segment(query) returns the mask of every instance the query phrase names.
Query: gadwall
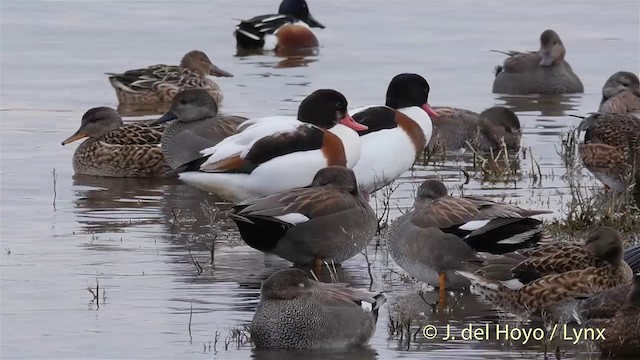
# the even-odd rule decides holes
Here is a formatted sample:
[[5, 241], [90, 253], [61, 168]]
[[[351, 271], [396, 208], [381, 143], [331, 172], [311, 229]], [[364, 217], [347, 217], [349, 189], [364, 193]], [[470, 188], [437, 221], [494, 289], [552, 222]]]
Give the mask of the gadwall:
[[436, 180], [426, 180], [418, 190], [413, 210], [403, 215], [392, 223], [388, 235], [388, 247], [390, 255], [399, 266], [413, 277], [432, 286], [439, 287], [442, 298], [445, 288], [462, 288], [470, 283], [463, 277], [455, 274], [455, 270], [473, 271], [478, 266], [466, 261], [477, 257], [476, 251], [500, 254], [535, 245], [541, 238], [541, 221], [529, 216], [552, 212], [543, 210], [530, 210], [475, 197], [452, 197], [448, 195], [445, 185]]
[[586, 239], [582, 248], [575, 244], [546, 244], [522, 253], [525, 259], [511, 270], [511, 276], [521, 282], [522, 286], [510, 288], [493, 276], [493, 269], [483, 268], [476, 272], [457, 271], [471, 281], [474, 292], [478, 293], [484, 300], [506, 311], [518, 314], [539, 314], [543, 312], [552, 314], [557, 311], [556, 307], [561, 306], [566, 302], [593, 295], [601, 291], [632, 282], [633, 273], [628, 264], [623, 261], [623, 245], [618, 233], [613, 228], [601, 227], [592, 231]]
[[513, 111], [505, 107], [497, 106], [485, 110], [480, 114], [464, 109], [441, 107], [433, 107], [439, 115], [433, 119], [434, 131], [428, 146], [431, 151], [439, 149], [454, 150], [471, 148], [479, 152], [499, 151], [505, 146], [508, 151], [516, 151], [520, 149], [521, 127], [518, 117]]
[[200, 150], [215, 145], [224, 139], [238, 132], [238, 126], [245, 121], [246, 117], [219, 115], [217, 103], [207, 91], [202, 89], [189, 89], [182, 91], [175, 96], [168, 112], [153, 123], [157, 124], [176, 119], [165, 128], [161, 141], [162, 150], [166, 160], [173, 169], [177, 168], [201, 157]]
[[404, 73], [395, 76], [391, 81], [387, 89], [385, 105], [377, 105], [360, 108], [351, 111], [354, 120], [367, 126], [367, 130], [359, 131], [362, 144], [360, 159], [353, 168], [361, 189], [365, 195], [376, 191], [388, 184], [412, 167], [416, 159], [423, 151], [432, 134], [431, 117], [437, 116], [428, 103], [430, 88], [428, 82], [421, 76], [417, 74]]
[[259, 349], [319, 349], [342, 348], [366, 345], [375, 332], [379, 308], [388, 300], [383, 293], [375, 294], [351, 289], [342, 284], [333, 284], [317, 282], [308, 278], [303, 270], [297, 269], [286, 269], [276, 272], [264, 281], [261, 287], [260, 301], [250, 327], [251, 340]]
[[338, 166], [332, 166], [319, 170], [310, 186], [290, 190], [265, 197], [249, 199], [234, 206], [229, 216], [237, 225], [241, 236], [248, 245], [263, 252], [272, 253], [299, 265], [315, 265], [317, 269], [324, 262], [339, 264], [363, 251], [374, 235], [377, 229], [377, 219], [373, 210], [358, 191], [355, 175], [350, 169]]
[[637, 75], [629, 72], [621, 71], [611, 75], [604, 85], [602, 91], [602, 100], [598, 112], [605, 113], [630, 114], [640, 118], [640, 81]]
[[[309, 11], [308, 5], [305, 0], [282, 0], [277, 14], [270, 14], [257, 16], [247, 20], [243, 20], [238, 24], [234, 33], [237, 43], [237, 49], [256, 49], [279, 50], [295, 48], [301, 48], [318, 47], [318, 39], [308, 27], [325, 28], [322, 24], [313, 18]], [[302, 23], [308, 26], [299, 25]]]
[[317, 171], [327, 166], [338, 165], [352, 168], [359, 159], [361, 151], [360, 139], [356, 131], [366, 129], [366, 126], [353, 121], [347, 110], [348, 102], [340, 92], [329, 89], [321, 89], [312, 93], [300, 103], [297, 116], [279, 116], [248, 120], [241, 127], [242, 131], [225, 139], [215, 146], [201, 151], [203, 158], [196, 160], [185, 169], [189, 171], [180, 173], [179, 178], [187, 184], [212, 193], [225, 200], [237, 202], [250, 198], [264, 196], [298, 187], [310, 185]]
[[578, 148], [580, 157], [585, 167], [608, 188], [618, 192], [623, 192], [629, 184], [630, 176], [635, 173], [636, 183], [640, 178], [640, 139], [640, 120], [631, 115], [594, 113], [583, 119], [578, 128], [582, 140]]
[[496, 74], [493, 85], [493, 93], [500, 93], [517, 95], [532, 94], [556, 94], [579, 93], [585, 92], [582, 83], [569, 64], [565, 60], [566, 50], [557, 33], [552, 30], [545, 30], [540, 37], [540, 47], [539, 51], [523, 52], [513, 51], [505, 52], [509, 57], [504, 61], [503, 65], [496, 68]]
[[215, 100], [219, 107], [223, 100], [223, 95], [219, 86], [213, 81], [207, 78], [208, 75], [220, 77], [232, 77], [233, 75], [214, 65], [206, 54], [201, 51], [193, 50], [184, 55], [179, 66], [161, 64], [128, 71], [121, 74], [113, 73], [107, 73], [121, 105], [143, 106], [147, 105], [169, 104], [178, 92], [185, 89], [196, 88], [205, 89]]
[[73, 166], [76, 174], [115, 177], [152, 177], [165, 176], [171, 169], [164, 159], [161, 148], [159, 146], [164, 128], [160, 125], [152, 125], [147, 122], [130, 123], [125, 125], [117, 111], [108, 107], [97, 107], [89, 110], [83, 115], [80, 128], [71, 136], [61, 143], [65, 145], [80, 139], [88, 137], [75, 151], [73, 158]]

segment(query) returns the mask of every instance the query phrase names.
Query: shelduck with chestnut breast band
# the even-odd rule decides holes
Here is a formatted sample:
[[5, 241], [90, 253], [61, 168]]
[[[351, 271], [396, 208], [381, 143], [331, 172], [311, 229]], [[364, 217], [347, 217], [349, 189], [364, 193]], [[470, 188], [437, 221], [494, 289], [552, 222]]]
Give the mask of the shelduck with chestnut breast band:
[[238, 202], [249, 198], [268, 195], [298, 187], [310, 185], [317, 171], [328, 166], [335, 165], [353, 168], [360, 156], [360, 138], [356, 131], [365, 130], [367, 127], [354, 121], [347, 111], [347, 99], [336, 90], [322, 89], [314, 92], [301, 102], [297, 117], [277, 116], [245, 121], [241, 126], [241, 132], [225, 139], [215, 146], [201, 151], [203, 157], [185, 166], [186, 170], [198, 170], [182, 172], [179, 176], [185, 183], [214, 194], [225, 200]]
[[412, 166], [417, 156], [422, 153], [432, 134], [432, 124], [430, 116], [438, 116], [428, 103], [428, 97], [430, 89], [428, 82], [421, 76], [417, 74], [404, 73], [396, 76], [392, 79], [388, 87], [385, 105], [370, 106], [352, 110], [353, 118], [361, 124], [366, 125], [368, 129], [359, 131], [362, 143], [362, 149], [359, 161], [353, 169], [355, 173], [361, 190], [365, 195], [374, 192], [387, 185], [406, 171]]

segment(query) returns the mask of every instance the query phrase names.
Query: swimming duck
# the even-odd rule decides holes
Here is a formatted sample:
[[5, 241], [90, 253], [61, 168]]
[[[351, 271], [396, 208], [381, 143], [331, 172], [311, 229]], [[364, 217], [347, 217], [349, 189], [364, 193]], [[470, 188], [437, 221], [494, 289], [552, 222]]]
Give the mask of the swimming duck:
[[302, 101], [299, 107], [297, 117], [278, 116], [246, 121], [241, 126], [242, 132], [225, 139], [216, 146], [202, 150], [203, 158], [194, 162], [187, 170], [197, 170], [180, 173], [179, 178], [188, 184], [215, 194], [223, 199], [238, 202], [253, 197], [264, 196], [310, 184], [318, 170], [331, 165], [338, 165], [352, 168], [360, 157], [360, 140], [356, 131], [367, 127], [354, 121], [347, 111], [347, 100], [342, 94], [334, 90], [322, 89], [314, 92]]
[[65, 145], [86, 137], [90, 138], [80, 144], [75, 151], [73, 158], [73, 166], [76, 174], [115, 177], [152, 177], [163, 176], [171, 169], [165, 161], [159, 144], [162, 136], [163, 126], [143, 122], [131, 123], [125, 125], [117, 111], [108, 107], [97, 107], [89, 110], [83, 115], [80, 128], [71, 136], [61, 143]]
[[215, 82], [207, 78], [208, 75], [220, 77], [232, 77], [233, 75], [213, 64], [206, 54], [201, 51], [193, 50], [184, 55], [179, 66], [159, 64], [144, 68], [127, 71], [121, 74], [109, 73], [109, 80], [116, 92], [117, 97], [121, 105], [135, 105], [139, 106], [163, 104], [169, 104], [178, 92], [185, 89], [198, 88], [206, 90], [215, 100], [219, 107], [222, 103], [223, 97], [221, 89]]
[[[617, 192], [623, 192], [628, 186], [628, 176], [633, 173], [634, 166], [637, 170], [640, 165], [640, 120], [631, 115], [594, 113], [587, 117], [580, 123], [578, 130], [583, 138], [578, 148], [580, 157], [586, 169], [590, 172], [607, 187]], [[640, 172], [636, 171], [636, 180], [640, 180]]]
[[566, 50], [557, 33], [552, 30], [545, 30], [540, 37], [540, 47], [539, 51], [523, 52], [513, 51], [505, 52], [509, 57], [504, 61], [503, 65], [496, 68], [496, 74], [493, 85], [493, 93], [500, 93], [517, 95], [534, 94], [556, 94], [579, 93], [585, 92], [582, 83], [569, 64], [565, 60]]
[[333, 284], [317, 282], [308, 278], [303, 270], [297, 269], [285, 269], [275, 273], [262, 283], [259, 303], [250, 326], [251, 341], [260, 349], [316, 349], [343, 348], [366, 345], [374, 333], [377, 321], [379, 308], [388, 300], [383, 293], [374, 294], [351, 289], [341, 284]]
[[[309, 11], [308, 5], [305, 0], [282, 0], [277, 14], [260, 15], [247, 20], [241, 21], [234, 32], [237, 42], [238, 49], [260, 49], [265, 48], [269, 50], [279, 49], [303, 48], [318, 47], [318, 40], [309, 27], [325, 28], [326, 27], [313, 18]], [[275, 44], [265, 44], [265, 39], [269, 39], [270, 35], [274, 35], [278, 38]]]
[[248, 118], [237, 116], [219, 115], [216, 100], [204, 89], [188, 89], [180, 92], [175, 96], [168, 112], [153, 123], [158, 124], [173, 120], [165, 129], [162, 136], [161, 146], [165, 159], [173, 169], [177, 168], [201, 157], [200, 150], [217, 144], [225, 138], [237, 133], [239, 125]]
[[513, 111], [505, 107], [497, 106], [485, 110], [480, 114], [464, 109], [440, 107], [433, 108], [440, 115], [433, 119], [434, 133], [429, 144], [430, 150], [441, 149], [452, 150], [467, 149], [471, 148], [479, 152], [500, 151], [503, 147], [503, 141], [508, 151], [516, 151], [520, 149], [521, 127], [518, 117]]
[[635, 274], [632, 285], [622, 290], [627, 290], [627, 295], [622, 300], [620, 296], [611, 296], [604, 301], [615, 303], [609, 303], [607, 308], [616, 310], [613, 316], [609, 318], [594, 319], [586, 323], [588, 328], [604, 329], [603, 338], [596, 338], [595, 342], [603, 355], [608, 358], [613, 356], [630, 355], [636, 355], [640, 354], [640, 274]]
[[640, 118], [640, 81], [637, 75], [629, 72], [619, 71], [610, 76], [603, 87], [602, 92], [603, 96], [601, 102], [598, 112], [605, 113], [630, 114]]
[[490, 278], [482, 269], [478, 272], [457, 271], [457, 273], [469, 279], [477, 293], [485, 300], [507, 311], [519, 314], [547, 312], [553, 313], [554, 308], [577, 298], [590, 296], [607, 289], [632, 282], [633, 272], [623, 259], [623, 249], [622, 240], [614, 229], [607, 227], [599, 227], [591, 232], [586, 239], [582, 248], [575, 244], [558, 244], [542, 245], [527, 252], [523, 252], [525, 259], [512, 270], [512, 276], [523, 284], [519, 287], [509, 288], [494, 278]]
[[377, 219], [373, 210], [360, 194], [353, 171], [341, 166], [331, 166], [318, 171], [310, 185], [263, 197], [245, 200], [234, 206], [229, 216], [237, 225], [243, 239], [249, 246], [265, 252], [275, 254], [299, 265], [315, 265], [320, 269], [323, 262], [339, 264], [361, 252], [373, 237], [377, 229]]
[[399, 266], [413, 277], [421, 281], [440, 288], [442, 299], [445, 288], [461, 288], [470, 284], [465, 278], [455, 274], [454, 270], [463, 270], [472, 271], [477, 269], [476, 265], [466, 261], [477, 257], [476, 251], [500, 254], [535, 245], [541, 238], [541, 221], [530, 217], [551, 212], [543, 210], [530, 210], [475, 197], [452, 197], [448, 195], [446, 186], [438, 180], [425, 180], [418, 189], [413, 210], [401, 216], [391, 224], [388, 235], [388, 247], [390, 255]]
[[421, 75], [405, 73], [394, 77], [388, 86], [385, 105], [367, 106], [351, 111], [352, 117], [361, 124], [366, 125], [368, 129], [358, 131], [362, 144], [360, 158], [353, 169], [360, 185], [360, 189], [366, 194], [376, 191], [397, 178], [412, 166], [415, 160], [422, 152], [432, 133], [432, 126], [430, 116], [438, 116], [428, 105], [428, 97], [430, 88], [428, 83]]

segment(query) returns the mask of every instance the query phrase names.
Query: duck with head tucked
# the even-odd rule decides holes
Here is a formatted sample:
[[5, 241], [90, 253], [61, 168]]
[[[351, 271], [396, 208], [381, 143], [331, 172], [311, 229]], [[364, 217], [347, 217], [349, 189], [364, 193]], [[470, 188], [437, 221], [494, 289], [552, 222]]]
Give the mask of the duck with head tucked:
[[323, 262], [339, 264], [363, 251], [374, 235], [377, 229], [377, 219], [373, 210], [359, 192], [353, 171], [341, 166], [331, 166], [318, 171], [310, 186], [297, 188], [264, 197], [248, 199], [234, 206], [229, 216], [237, 225], [243, 240], [253, 248], [282, 257], [298, 265], [313, 265], [319, 270]]
[[580, 123], [578, 130], [582, 139], [578, 147], [579, 155], [586, 169], [593, 173], [595, 177], [603, 183], [607, 189], [611, 189], [617, 192], [624, 192], [631, 183], [640, 183], [640, 120], [632, 115], [601, 113], [594, 113], [587, 117]]
[[538, 51], [525, 52], [511, 51], [504, 53], [509, 56], [502, 65], [496, 68], [496, 74], [493, 85], [493, 93], [497, 93], [517, 95], [536, 94], [557, 94], [580, 93], [585, 91], [582, 83], [569, 64], [565, 60], [566, 50], [558, 34], [552, 30], [545, 30], [540, 37], [540, 47]]
[[640, 118], [640, 81], [637, 75], [629, 72], [622, 71], [612, 74], [604, 85], [602, 91], [603, 96], [601, 102], [598, 112], [605, 113], [628, 114]]
[[251, 341], [260, 349], [332, 349], [353, 347], [366, 345], [375, 332], [379, 309], [388, 300], [383, 293], [374, 294], [349, 288], [341, 284], [322, 283], [309, 279], [301, 269], [285, 269], [275, 273], [262, 283], [260, 300], [250, 326]]
[[325, 26], [313, 18], [309, 11], [309, 8], [305, 0], [282, 0], [277, 14], [260, 15], [247, 20], [242, 20], [234, 32], [237, 43], [237, 48], [247, 50], [256, 49], [277, 50], [275, 52], [306, 48], [316, 48], [319, 44], [317, 39], [310, 27], [324, 28]]
[[241, 125], [241, 132], [225, 139], [215, 146], [200, 151], [203, 157], [186, 166], [186, 171], [179, 174], [179, 178], [186, 183], [202, 190], [210, 192], [225, 200], [236, 202], [309, 185], [318, 171], [326, 166], [337, 165], [352, 168], [360, 157], [360, 139], [356, 130], [366, 130], [365, 126], [354, 121], [347, 111], [348, 101], [340, 92], [329, 89], [323, 89], [313, 92], [300, 103], [297, 116], [277, 116], [248, 120]]
[[214, 98], [219, 107], [222, 103], [223, 95], [220, 86], [206, 76], [233, 77], [230, 73], [217, 67], [203, 51], [194, 50], [185, 54], [178, 66], [161, 64], [133, 70], [129, 70], [120, 74], [108, 73], [111, 84], [115, 90], [118, 99], [121, 105], [140, 106], [154, 106], [171, 103], [174, 96], [181, 90], [195, 88], [204, 89]]
[[164, 130], [161, 143], [163, 153], [166, 160], [174, 170], [201, 157], [200, 150], [215, 145], [224, 139], [238, 132], [238, 126], [248, 118], [238, 116], [222, 115], [218, 114], [218, 106], [214, 99], [205, 89], [188, 89], [180, 92], [175, 96], [168, 112], [153, 123], [158, 124], [173, 120]]
[[505, 147], [509, 151], [516, 151], [520, 149], [521, 131], [521, 125], [517, 116], [513, 111], [505, 107], [497, 106], [485, 110], [479, 114], [465, 109], [438, 107], [433, 108], [439, 115], [433, 119], [434, 133], [428, 145], [430, 150], [442, 149], [449, 150], [472, 149], [480, 152], [499, 151]]
[[89, 110], [83, 115], [80, 128], [71, 136], [61, 143], [65, 145], [80, 139], [88, 137], [75, 151], [73, 158], [73, 166], [76, 174], [113, 177], [154, 177], [165, 176], [171, 169], [165, 160], [159, 145], [164, 127], [160, 125], [152, 125], [147, 122], [140, 122], [125, 124], [117, 111], [108, 107], [97, 107]]
[[391, 224], [388, 234], [388, 247], [390, 255], [397, 264], [414, 278], [440, 289], [440, 298], [444, 299], [445, 288], [464, 288], [470, 283], [465, 278], [456, 274], [456, 270], [472, 271], [478, 267], [466, 261], [477, 257], [477, 252], [500, 254], [535, 245], [541, 238], [541, 221], [530, 217], [551, 212], [543, 210], [529, 210], [506, 204], [497, 203], [487, 199], [472, 197], [451, 197], [443, 183], [436, 180], [426, 180], [419, 188], [415, 200], [414, 209], [401, 216]]
[[[498, 276], [502, 271], [496, 271], [496, 267], [489, 265], [474, 273], [463, 271], [456, 271], [471, 281], [474, 289], [482, 298], [503, 310], [518, 314], [539, 314], [543, 312], [553, 314], [565, 304], [623, 284], [631, 284], [633, 272], [627, 263], [623, 261], [623, 245], [620, 236], [614, 229], [607, 227], [599, 227], [591, 232], [585, 240], [584, 245], [556, 243], [544, 244], [530, 250], [525, 250], [519, 254], [524, 259], [510, 270], [510, 274]], [[510, 277], [518, 281], [506, 286], [504, 277]]]

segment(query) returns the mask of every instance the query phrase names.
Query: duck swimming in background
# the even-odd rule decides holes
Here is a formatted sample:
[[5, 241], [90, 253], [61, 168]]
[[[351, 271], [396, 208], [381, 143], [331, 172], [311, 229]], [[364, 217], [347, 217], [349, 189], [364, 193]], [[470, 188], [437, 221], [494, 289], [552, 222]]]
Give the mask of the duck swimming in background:
[[605, 113], [628, 114], [640, 118], [640, 81], [637, 75], [629, 72], [621, 71], [611, 75], [604, 85], [602, 91], [602, 100], [598, 112]]
[[374, 294], [349, 288], [344, 284], [322, 283], [308, 278], [304, 271], [297, 269], [284, 269], [276, 272], [262, 283], [259, 303], [250, 326], [251, 339], [258, 349], [332, 349], [362, 346], [368, 343], [375, 331], [379, 309], [388, 300], [383, 293]]
[[377, 105], [364, 107], [352, 110], [353, 118], [361, 124], [366, 125], [367, 129], [358, 131], [362, 142], [362, 148], [359, 160], [353, 169], [361, 189], [367, 198], [369, 193], [374, 192], [387, 185], [413, 166], [416, 157], [421, 154], [430, 138], [432, 133], [431, 117], [437, 116], [436, 112], [432, 110], [428, 103], [428, 99], [430, 88], [428, 82], [419, 74], [404, 73], [396, 76], [392, 79], [387, 89], [385, 105]]
[[330, 166], [318, 171], [310, 185], [285, 191], [264, 197], [248, 199], [234, 206], [229, 216], [237, 225], [242, 238], [249, 246], [268, 253], [273, 253], [298, 265], [313, 265], [320, 270], [324, 262], [338, 265], [363, 251], [375, 234], [378, 222], [374, 211], [361, 195], [353, 171], [341, 166]]
[[509, 56], [502, 65], [497, 67], [492, 92], [497, 93], [517, 95], [536, 94], [555, 94], [584, 93], [584, 86], [569, 64], [565, 60], [566, 50], [557, 33], [552, 30], [545, 30], [540, 37], [540, 47], [539, 51], [523, 52], [514, 51], [504, 52]]
[[246, 121], [241, 127], [241, 132], [225, 139], [215, 146], [201, 151], [203, 157], [189, 165], [186, 172], [179, 174], [179, 178], [188, 184], [216, 195], [223, 199], [236, 202], [309, 185], [318, 171], [326, 166], [337, 165], [352, 168], [360, 158], [361, 144], [357, 131], [368, 128], [354, 121], [347, 111], [347, 100], [340, 92], [329, 89], [322, 89], [312, 93], [300, 103], [297, 117], [285, 116], [277, 116]]
[[160, 146], [159, 146], [164, 128], [162, 125], [152, 125], [147, 122], [140, 122], [125, 124], [117, 111], [108, 107], [97, 107], [89, 110], [83, 115], [80, 128], [71, 136], [61, 143], [65, 145], [80, 139], [88, 137], [75, 151], [73, 158], [73, 167], [76, 174], [112, 177], [164, 177], [171, 169], [164, 159]]
[[467, 110], [455, 108], [433, 107], [439, 115], [433, 119], [434, 133], [429, 144], [429, 148], [432, 152], [437, 149], [456, 150], [472, 148], [479, 152], [500, 151], [505, 145], [508, 151], [516, 151], [520, 149], [521, 131], [521, 125], [517, 116], [513, 111], [505, 107], [497, 106], [485, 110], [480, 114]]
[[[234, 32], [237, 42], [238, 49], [251, 49], [282, 50], [298, 48], [309, 48], [318, 46], [318, 40], [309, 27], [325, 28], [326, 27], [312, 17], [309, 11], [308, 5], [305, 0], [282, 0], [277, 14], [260, 15], [247, 20], [242, 20]], [[272, 44], [264, 40], [274, 40]]]
[[168, 112], [152, 124], [158, 124], [173, 120], [165, 129], [162, 136], [161, 146], [165, 159], [174, 170], [201, 157], [200, 150], [214, 145], [226, 138], [238, 132], [238, 126], [248, 119], [244, 117], [224, 115], [218, 115], [218, 107], [214, 99], [205, 89], [188, 89], [180, 92], [175, 96]]
[[133, 70], [129, 70], [120, 74], [108, 73], [111, 84], [115, 90], [118, 99], [121, 105], [142, 106], [147, 106], [163, 104], [169, 104], [177, 93], [185, 89], [198, 88], [206, 90], [215, 100], [219, 107], [222, 103], [223, 95], [219, 86], [206, 76], [232, 77], [232, 74], [215, 66], [203, 51], [194, 50], [185, 54], [178, 66], [161, 64]]

